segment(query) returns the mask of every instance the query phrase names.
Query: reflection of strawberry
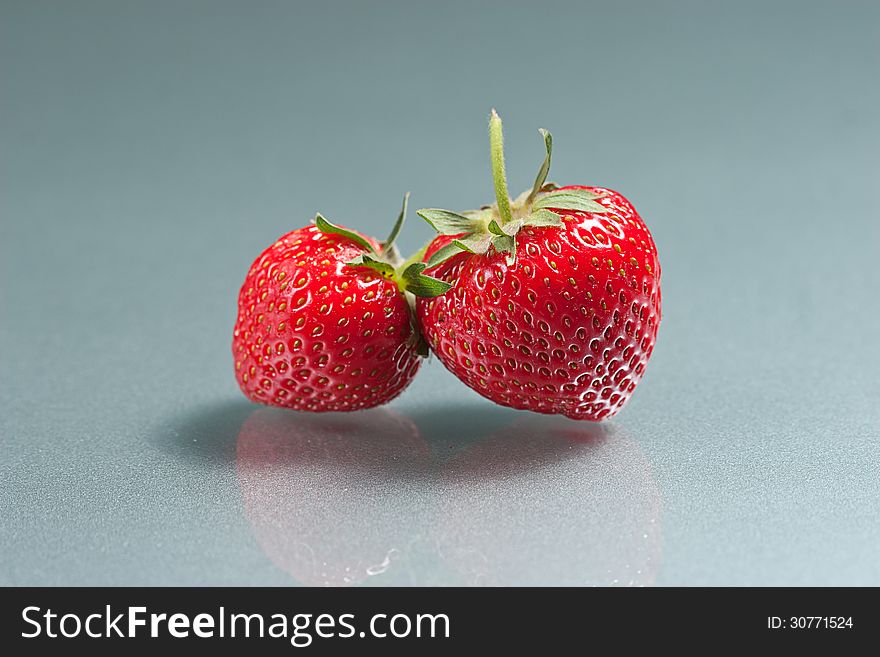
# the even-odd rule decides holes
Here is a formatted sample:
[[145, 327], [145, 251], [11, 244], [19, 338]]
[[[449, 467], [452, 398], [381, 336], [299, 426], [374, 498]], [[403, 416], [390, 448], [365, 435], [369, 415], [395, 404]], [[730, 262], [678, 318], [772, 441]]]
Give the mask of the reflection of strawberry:
[[494, 112], [489, 127], [497, 204], [462, 216], [445, 210], [422, 210], [418, 212], [441, 233], [426, 254], [430, 274], [455, 285], [452, 291], [433, 299], [419, 299], [417, 309], [422, 332], [442, 363], [471, 388], [501, 405], [544, 413], [563, 414], [575, 419], [600, 420], [614, 415], [631, 396], [653, 351], [661, 314], [660, 267], [652, 236], [632, 205], [621, 195], [606, 188], [577, 186], [559, 188], [546, 184], [552, 143], [549, 133], [543, 131], [548, 154], [532, 189], [512, 202], [508, 196], [504, 169], [500, 120]]
[[448, 461], [443, 467], [443, 505], [435, 539], [445, 563], [468, 585], [624, 585], [652, 585], [659, 567], [661, 547], [660, 494], [649, 463], [638, 444], [621, 433], [620, 428], [585, 427], [560, 418], [546, 419], [531, 417], [517, 421]]
[[269, 408], [255, 411], [242, 426], [237, 443], [237, 475], [247, 517], [259, 545], [275, 565], [304, 584], [318, 586], [353, 585], [384, 573], [382, 580], [407, 583], [402, 568], [426, 514], [425, 486], [419, 481], [428, 469], [430, 454], [415, 425], [407, 419], [384, 409], [369, 410], [356, 417], [338, 414], [318, 416], [293, 415]]
[[318, 214], [315, 225], [289, 232], [264, 251], [251, 266], [240, 292], [233, 344], [236, 377], [243, 392], [253, 401], [308, 411], [350, 411], [374, 406], [390, 401], [409, 384], [419, 367], [418, 348], [420, 340], [405, 293], [429, 295], [442, 292], [450, 287], [421, 274], [423, 263], [403, 263], [393, 243], [406, 213], [406, 201], [390, 238], [381, 244], [370, 238], [331, 224]]

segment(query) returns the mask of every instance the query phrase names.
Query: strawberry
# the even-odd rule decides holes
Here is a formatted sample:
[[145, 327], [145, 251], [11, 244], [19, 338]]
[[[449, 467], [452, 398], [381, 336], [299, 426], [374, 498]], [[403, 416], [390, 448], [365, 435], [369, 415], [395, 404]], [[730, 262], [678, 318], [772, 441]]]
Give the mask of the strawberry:
[[239, 294], [238, 313], [232, 345], [236, 377], [244, 394], [252, 401], [307, 411], [351, 411], [380, 405], [393, 399], [411, 382], [419, 366], [420, 337], [412, 313], [412, 294], [433, 295], [446, 291], [450, 285], [422, 274], [424, 262], [402, 262], [394, 243], [406, 213], [407, 197], [390, 237], [384, 243], [331, 223], [318, 213], [314, 224], [285, 234], [263, 252], [252, 264]]
[[620, 194], [604, 187], [584, 186], [559, 187], [546, 181], [552, 153], [552, 137], [542, 129], [547, 154], [532, 188], [513, 201], [508, 196], [504, 164], [501, 120], [493, 110], [490, 122], [490, 147], [496, 203], [477, 211], [461, 214], [433, 208], [417, 212], [440, 233], [424, 254], [429, 274], [454, 285], [452, 290], [435, 298], [417, 300], [417, 314], [422, 333], [443, 364], [473, 390], [503, 406], [596, 421], [613, 416], [630, 398], [653, 351], [661, 315], [660, 267], [656, 248], [650, 232], [630, 202]]

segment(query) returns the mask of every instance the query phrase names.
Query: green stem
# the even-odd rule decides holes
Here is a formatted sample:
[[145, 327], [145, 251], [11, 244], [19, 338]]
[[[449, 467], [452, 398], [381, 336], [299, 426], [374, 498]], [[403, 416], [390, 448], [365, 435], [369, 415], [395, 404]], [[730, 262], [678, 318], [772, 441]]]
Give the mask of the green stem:
[[510, 221], [512, 217], [504, 163], [502, 122], [494, 108], [491, 113], [489, 124], [490, 154], [494, 189], [502, 225]]

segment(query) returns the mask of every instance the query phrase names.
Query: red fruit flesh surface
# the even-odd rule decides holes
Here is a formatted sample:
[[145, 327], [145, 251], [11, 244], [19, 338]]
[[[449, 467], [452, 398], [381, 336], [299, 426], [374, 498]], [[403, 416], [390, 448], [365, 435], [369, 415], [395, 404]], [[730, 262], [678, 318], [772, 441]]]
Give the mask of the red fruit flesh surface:
[[246, 397], [256, 402], [306, 411], [352, 411], [376, 406], [392, 400], [411, 382], [420, 364], [408, 303], [395, 283], [366, 268], [346, 266], [347, 262], [367, 251], [345, 236], [321, 233], [314, 225], [289, 232], [266, 249], [251, 266], [240, 292], [232, 347], [237, 380]]
[[[486, 255], [460, 254], [425, 272], [455, 285], [447, 294], [431, 299], [417, 299], [417, 317], [426, 340], [445, 366], [475, 391], [501, 405], [548, 414], [561, 414], [577, 420], [602, 420], [615, 415], [631, 396], [653, 351], [661, 316], [660, 266], [653, 238], [631, 203], [617, 192], [600, 187], [572, 186], [561, 189], [585, 189], [603, 196], [596, 201], [610, 210], [603, 214], [554, 209], [564, 219], [562, 227], [525, 227], [518, 233], [516, 262], [507, 266], [505, 256], [491, 249]], [[453, 238], [441, 235], [430, 246], [426, 258]]]

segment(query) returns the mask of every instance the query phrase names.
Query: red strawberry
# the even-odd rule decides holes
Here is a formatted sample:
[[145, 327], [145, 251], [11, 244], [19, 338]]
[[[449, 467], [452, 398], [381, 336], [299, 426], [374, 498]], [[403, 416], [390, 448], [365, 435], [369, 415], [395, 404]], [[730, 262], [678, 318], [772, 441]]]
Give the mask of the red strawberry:
[[440, 294], [450, 286], [422, 274], [424, 263], [402, 263], [394, 243], [406, 213], [406, 201], [389, 239], [383, 243], [335, 225], [318, 215], [314, 225], [288, 232], [264, 251], [251, 266], [240, 292], [232, 346], [237, 380], [244, 394], [253, 401], [307, 411], [351, 411], [380, 405], [393, 399], [411, 382], [419, 366], [419, 337], [406, 294]]
[[552, 138], [543, 130], [547, 155], [532, 189], [512, 202], [509, 198], [504, 170], [501, 122], [494, 110], [490, 122], [490, 142], [497, 203], [464, 215], [429, 208], [418, 212], [441, 233], [426, 252], [430, 274], [455, 285], [453, 290], [434, 299], [418, 299], [417, 312], [423, 335], [445, 366], [475, 391], [502, 405], [585, 420], [602, 420], [615, 414], [630, 397], [653, 350], [661, 315], [660, 266], [652, 235], [631, 204], [619, 193], [600, 187], [573, 186], [560, 188], [545, 182], [550, 163]]

